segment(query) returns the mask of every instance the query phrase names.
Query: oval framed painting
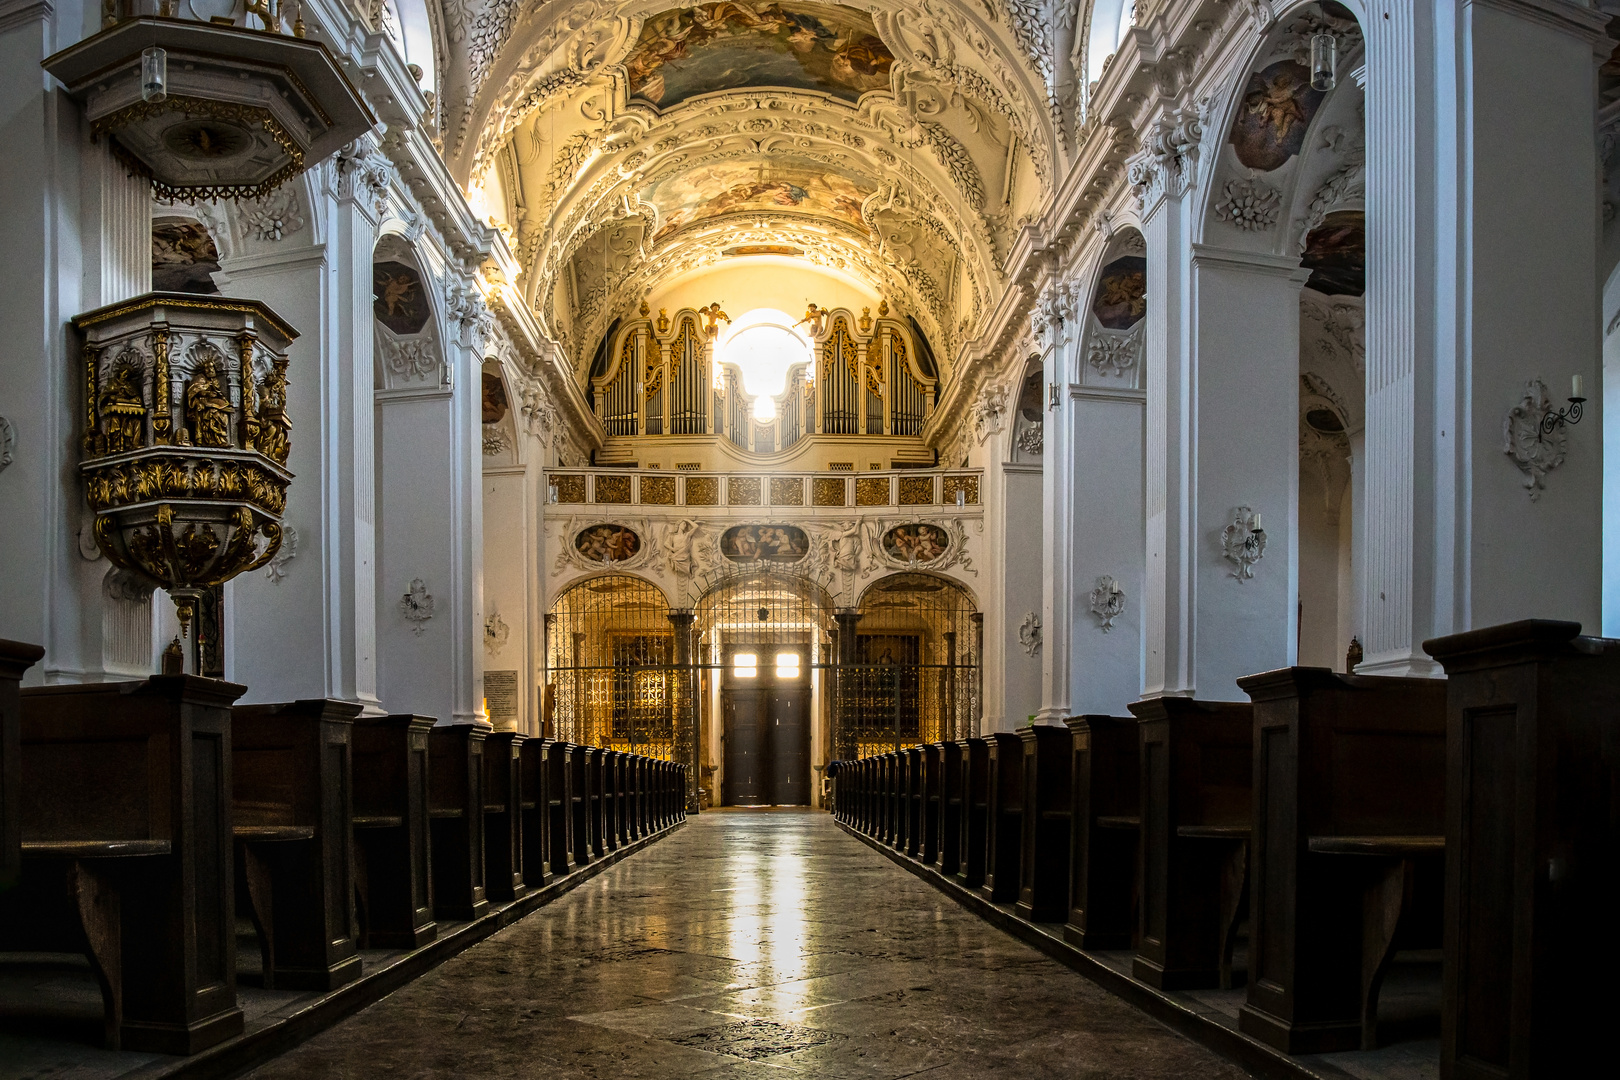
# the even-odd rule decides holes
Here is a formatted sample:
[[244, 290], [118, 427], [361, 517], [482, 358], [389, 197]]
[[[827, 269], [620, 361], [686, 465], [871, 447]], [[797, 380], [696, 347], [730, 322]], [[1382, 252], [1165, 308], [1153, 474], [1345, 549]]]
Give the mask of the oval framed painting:
[[588, 561], [606, 564], [627, 561], [641, 551], [642, 543], [640, 536], [633, 530], [625, 526], [613, 523], [605, 523], [591, 526], [580, 531], [575, 537], [575, 547], [581, 558]]
[[809, 552], [809, 538], [803, 529], [789, 525], [738, 525], [725, 531], [720, 538], [720, 553], [729, 560], [741, 562], [750, 561], [796, 562], [806, 557]]
[[903, 563], [925, 563], [932, 562], [946, 555], [950, 548], [950, 536], [944, 528], [936, 525], [917, 523], [897, 526], [884, 533], [881, 541], [885, 554], [894, 560]]

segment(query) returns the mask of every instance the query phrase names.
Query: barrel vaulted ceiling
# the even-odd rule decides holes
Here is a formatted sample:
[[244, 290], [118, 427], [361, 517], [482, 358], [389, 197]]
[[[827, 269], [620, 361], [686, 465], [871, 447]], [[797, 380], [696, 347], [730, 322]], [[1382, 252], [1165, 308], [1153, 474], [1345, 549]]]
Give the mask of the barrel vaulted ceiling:
[[672, 5], [671, 0], [526, 0], [442, 0], [443, 61], [437, 74], [439, 131], [452, 172], [508, 234], [523, 272], [515, 286], [577, 364], [583, 364], [612, 320], [672, 281], [769, 249], [885, 297], [901, 313], [915, 316], [944, 355], [975, 334], [1001, 294], [1002, 266], [1019, 228], [1042, 206], [1057, 167], [1049, 101], [1050, 16], [1028, 0], [886, 0], [880, 9], [796, 0]]

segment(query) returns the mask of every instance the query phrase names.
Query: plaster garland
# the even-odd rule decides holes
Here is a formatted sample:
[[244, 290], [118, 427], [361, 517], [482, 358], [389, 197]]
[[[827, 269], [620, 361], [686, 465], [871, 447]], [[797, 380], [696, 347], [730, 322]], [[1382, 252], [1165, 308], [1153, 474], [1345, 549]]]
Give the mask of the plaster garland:
[[1114, 620], [1122, 615], [1125, 609], [1125, 594], [1114, 577], [1105, 575], [1097, 578], [1095, 587], [1088, 595], [1090, 610], [1099, 621], [1100, 629], [1105, 633], [1109, 633], [1113, 627]]
[[1223, 557], [1236, 566], [1230, 575], [1241, 583], [1254, 578], [1254, 565], [1263, 558], [1268, 538], [1262, 529], [1252, 528], [1254, 513], [1249, 506], [1238, 506], [1232, 511], [1230, 523], [1225, 526], [1220, 535]]
[[267, 242], [278, 242], [301, 230], [305, 223], [296, 193], [288, 191], [280, 200], [260, 200], [239, 203], [239, 230], [242, 237]]
[[1524, 475], [1523, 484], [1531, 501], [1538, 501], [1547, 475], [1563, 463], [1567, 452], [1568, 434], [1565, 425], [1556, 425], [1551, 434], [1543, 434], [1542, 423], [1553, 410], [1546, 385], [1539, 378], [1527, 381], [1524, 395], [1520, 402], [1509, 409], [1503, 424], [1503, 451]]
[[399, 608], [403, 618], [407, 620], [413, 633], [420, 638], [425, 632], [425, 623], [433, 618], [434, 610], [434, 600], [422, 579], [416, 578], [411, 581], [408, 589], [399, 602]]
[[272, 584], [279, 585], [289, 572], [289, 564], [297, 556], [298, 538], [297, 530], [290, 524], [284, 522], [282, 528], [282, 542], [276, 555], [271, 558], [265, 567], [265, 575]]
[[1040, 456], [1043, 452], [1043, 431], [1044, 425], [1042, 421], [1035, 421], [1029, 423], [1021, 429], [1016, 439], [1016, 446], [1025, 453], [1034, 456]]
[[1041, 648], [1042, 644], [1042, 619], [1035, 611], [1027, 611], [1018, 627], [1018, 636], [1021, 645], [1027, 656], [1034, 657]]

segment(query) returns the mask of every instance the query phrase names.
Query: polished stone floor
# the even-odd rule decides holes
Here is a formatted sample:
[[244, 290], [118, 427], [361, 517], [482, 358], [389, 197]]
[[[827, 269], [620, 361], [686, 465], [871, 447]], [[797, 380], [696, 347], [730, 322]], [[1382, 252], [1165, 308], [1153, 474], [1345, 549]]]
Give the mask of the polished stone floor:
[[258, 1080], [483, 1078], [704, 1078], [710, 1080], [927, 1077], [933, 1080], [1159, 1078], [1234, 1079], [1248, 1075], [962, 909], [947, 897], [843, 832], [821, 812], [706, 811], [687, 826], [351, 1018], [250, 1074]]

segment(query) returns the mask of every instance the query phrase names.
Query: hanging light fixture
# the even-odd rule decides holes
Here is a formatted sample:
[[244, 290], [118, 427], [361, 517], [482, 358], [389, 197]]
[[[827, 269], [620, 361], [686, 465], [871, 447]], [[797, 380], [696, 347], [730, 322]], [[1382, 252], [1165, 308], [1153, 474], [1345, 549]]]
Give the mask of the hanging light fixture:
[[1332, 90], [1336, 84], [1336, 71], [1337, 45], [1336, 38], [1331, 32], [1323, 31], [1314, 35], [1311, 40], [1311, 85], [1314, 90], [1325, 92]]
[[143, 50], [142, 57], [141, 97], [144, 102], [156, 104], [166, 100], [167, 68], [167, 54], [163, 48], [152, 46]]

